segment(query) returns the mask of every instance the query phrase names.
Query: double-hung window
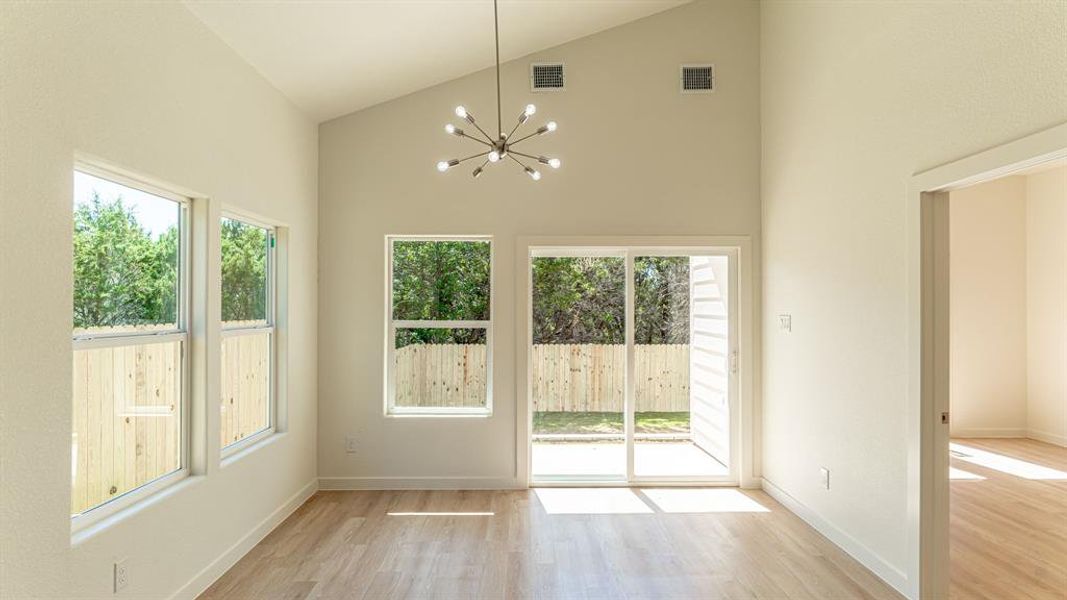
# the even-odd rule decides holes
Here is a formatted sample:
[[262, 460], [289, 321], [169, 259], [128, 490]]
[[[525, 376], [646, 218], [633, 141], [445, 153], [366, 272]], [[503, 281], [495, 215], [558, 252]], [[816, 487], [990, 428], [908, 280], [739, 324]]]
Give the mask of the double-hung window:
[[271, 227], [235, 217], [224, 217], [221, 221], [221, 296], [222, 318], [221, 378], [221, 447], [227, 451], [271, 433], [275, 427], [275, 342], [275, 230]]
[[491, 315], [492, 250], [490, 237], [394, 237], [387, 238], [388, 256], [388, 307], [386, 345], [386, 413], [394, 415], [484, 415], [491, 413], [492, 399], [492, 338]]
[[86, 523], [128, 504], [133, 499], [172, 482], [188, 473], [188, 238], [188, 199], [126, 177], [88, 167], [79, 167], [74, 173], [73, 224], [73, 354], [71, 514], [76, 523]]

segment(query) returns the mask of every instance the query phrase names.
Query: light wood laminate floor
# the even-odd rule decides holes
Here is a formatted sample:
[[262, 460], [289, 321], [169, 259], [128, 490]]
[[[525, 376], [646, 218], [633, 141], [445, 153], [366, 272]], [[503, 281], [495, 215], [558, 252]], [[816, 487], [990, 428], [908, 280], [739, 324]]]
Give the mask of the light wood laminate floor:
[[204, 593], [202, 598], [463, 598], [697, 598], [900, 599], [895, 591], [763, 492], [731, 489], [575, 489], [545, 488], [513, 491], [370, 491], [317, 493]]
[[1067, 448], [1027, 439], [953, 439], [951, 450], [951, 507], [950, 527], [951, 595], [956, 600], [986, 599], [1067, 600]]

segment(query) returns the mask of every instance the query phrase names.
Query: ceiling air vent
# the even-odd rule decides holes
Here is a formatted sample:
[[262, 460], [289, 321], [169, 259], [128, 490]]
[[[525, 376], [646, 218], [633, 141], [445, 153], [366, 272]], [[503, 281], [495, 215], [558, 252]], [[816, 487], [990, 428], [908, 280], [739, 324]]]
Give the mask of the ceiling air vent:
[[687, 64], [680, 67], [680, 88], [682, 93], [709, 93], [713, 91], [714, 80], [713, 65], [709, 64]]
[[540, 63], [531, 63], [530, 70], [531, 90], [535, 92], [556, 91], [563, 91], [565, 88], [565, 71], [563, 62], [544, 62]]

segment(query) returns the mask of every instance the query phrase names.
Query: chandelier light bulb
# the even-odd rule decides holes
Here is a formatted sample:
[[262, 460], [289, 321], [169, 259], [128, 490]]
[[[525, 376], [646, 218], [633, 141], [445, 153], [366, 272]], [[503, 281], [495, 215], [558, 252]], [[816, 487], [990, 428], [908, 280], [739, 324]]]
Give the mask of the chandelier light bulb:
[[483, 171], [483, 167], [479, 165], [472, 173], [473, 178], [477, 178], [481, 175]]
[[561, 167], [561, 163], [560, 159], [556, 158], [552, 158], [550, 159], [549, 159], [548, 163], [553, 169], [557, 169]]
[[525, 108], [524, 114], [528, 117], [534, 115], [536, 112], [536, 106], [532, 104], [528, 104]]
[[467, 112], [465, 108], [461, 105], [456, 107], [455, 112], [456, 116], [460, 118], [466, 118], [467, 116]]
[[525, 172], [535, 181], [541, 180], [541, 173], [529, 167], [525, 167]]
[[445, 125], [445, 131], [450, 134], [454, 134], [456, 130], [455, 126], [450, 123]]
[[437, 167], [438, 171], [442, 172], [446, 171], [452, 167], [459, 164], [460, 161], [457, 159], [452, 159], [448, 161], [441, 161], [437, 163]]
[[552, 132], [556, 131], [557, 127], [557, 123], [554, 121], [550, 121], [546, 124], [545, 128], [546, 127], [548, 132]]
[[487, 157], [490, 163], [495, 163], [500, 160], [501, 156], [499, 152], [495, 150], [489, 152]]

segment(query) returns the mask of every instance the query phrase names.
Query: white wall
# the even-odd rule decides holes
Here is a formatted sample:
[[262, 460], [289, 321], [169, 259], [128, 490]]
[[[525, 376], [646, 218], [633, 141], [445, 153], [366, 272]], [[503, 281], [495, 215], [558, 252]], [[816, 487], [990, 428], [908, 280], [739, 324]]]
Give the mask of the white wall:
[[[0, 287], [0, 596], [6, 598], [111, 597], [112, 562], [126, 557], [131, 572], [127, 598], [168, 598], [315, 478], [316, 376], [317, 129], [178, 3], [0, 3], [0, 10]], [[209, 452], [206, 476], [195, 477], [126, 518], [73, 547], [70, 528], [72, 168], [75, 152], [91, 154], [131, 170], [196, 191], [216, 201], [271, 217], [291, 227], [290, 332], [288, 434], [221, 469]], [[213, 423], [218, 427], [218, 409], [207, 412]]]
[[[792, 334], [764, 324], [763, 467], [765, 477], [796, 500], [881, 574], [902, 588], [908, 555], [906, 521], [907, 425], [905, 421], [907, 369], [905, 201], [910, 175], [1067, 121], [1067, 4], [1057, 1], [1015, 2], [770, 1], [762, 3], [761, 18], [764, 281], [763, 314], [793, 314]], [[831, 469], [832, 490], [820, 489], [819, 466]]]
[[[324, 486], [413, 485], [495, 486], [516, 484], [515, 317], [515, 244], [518, 235], [748, 235], [759, 244], [758, 3], [739, 0], [694, 3], [554, 48], [503, 66], [504, 124], [512, 123], [527, 101], [539, 105], [535, 121], [558, 120], [559, 132], [531, 142], [527, 150], [560, 156], [564, 165], [535, 184], [511, 163], [492, 167], [477, 182], [470, 177], [471, 164], [442, 175], [433, 169], [437, 160], [474, 153], [478, 145], [446, 135], [442, 129], [456, 105], [465, 104], [486, 126], [495, 126], [495, 87], [491, 72], [485, 71], [326, 123], [320, 129], [320, 225], [321, 287], [319, 463]], [[492, 234], [495, 238], [494, 415], [490, 418], [443, 419], [383, 418], [384, 235], [403, 234]], [[568, 77], [565, 93], [530, 94], [527, 63], [534, 60], [565, 60]], [[678, 65], [705, 60], [715, 63], [718, 89], [712, 95], [681, 95], [678, 91]], [[358, 453], [344, 453], [345, 434], [358, 435]]]
[[1067, 166], [1026, 176], [1028, 241], [1027, 265], [1028, 297], [1027, 331], [1028, 335], [1028, 391], [1027, 416], [1028, 436], [1067, 447]]
[[1024, 437], [1027, 424], [1027, 177], [1013, 176], [950, 192], [950, 377], [951, 435], [959, 437]]

